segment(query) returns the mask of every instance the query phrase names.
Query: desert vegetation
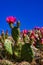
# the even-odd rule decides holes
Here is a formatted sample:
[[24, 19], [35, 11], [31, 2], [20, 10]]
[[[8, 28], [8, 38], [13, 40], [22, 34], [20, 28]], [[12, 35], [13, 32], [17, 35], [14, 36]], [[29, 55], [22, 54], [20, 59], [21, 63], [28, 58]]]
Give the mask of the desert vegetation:
[[[15, 18], [17, 17], [11, 16], [10, 16], [6, 18], [6, 22], [7, 22], [11, 29], [11, 35], [8, 34], [8, 30], [6, 30], [6, 34], [3, 29], [2, 32], [0, 36], [0, 65], [43, 65], [43, 27], [41, 27], [41, 28], [36, 26], [36, 27], [31, 30], [27, 30], [25, 29], [22, 31], [20, 31], [20, 21]], [[17, 25], [14, 25], [15, 24]]]

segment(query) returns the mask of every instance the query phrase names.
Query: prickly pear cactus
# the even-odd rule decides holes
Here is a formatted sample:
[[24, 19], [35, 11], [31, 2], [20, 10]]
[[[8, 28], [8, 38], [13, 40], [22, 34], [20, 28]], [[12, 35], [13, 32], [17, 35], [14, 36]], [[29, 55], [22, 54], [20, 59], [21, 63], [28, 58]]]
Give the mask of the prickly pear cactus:
[[[24, 43], [24, 45], [22, 45], [22, 42], [19, 43], [19, 37], [20, 37], [20, 29], [19, 29], [19, 26], [20, 26], [20, 21], [17, 21], [17, 23], [16, 26], [13, 26], [14, 21], [13, 21], [14, 19], [12, 20], [12, 18], [11, 18], [11, 21], [8, 21], [10, 23], [10, 27], [11, 27], [11, 34], [15, 42], [15, 44], [14, 44], [14, 49], [13, 52], [15, 56], [15, 59], [17, 59], [17, 60], [25, 60], [31, 62], [33, 58], [33, 52], [32, 53], [31, 44], [30, 45], [28, 40], [28, 36], [23, 38], [23, 43]], [[5, 41], [5, 47], [6, 47], [6, 50], [12, 54], [12, 48], [11, 48], [11, 44], [9, 45], [9, 44], [7, 44], [8, 42], [6, 43], [6, 41]], [[28, 33], [26, 32], [25, 34]], [[10, 50], [8, 50], [10, 48]], [[7, 46], [8, 46], [8, 49]], [[24, 35], [24, 36], [26, 36]], [[10, 42], [9, 43], [10, 43]], [[6, 45], [7, 44], [7, 45]]]
[[34, 54], [32, 49], [31, 46], [32, 41], [31, 43], [30, 40], [28, 36], [29, 35], [24, 35], [26, 36], [23, 36], [24, 45], [22, 46], [21, 55], [22, 60], [26, 60], [27, 61], [32, 62], [33, 58], [34, 58]]
[[28, 43], [26, 43], [22, 46], [21, 55], [22, 60], [26, 60], [27, 61], [32, 62], [32, 61], [34, 57], [32, 49], [30, 44]]
[[11, 29], [13, 30], [11, 32], [13, 39], [16, 41], [14, 42], [18, 42], [19, 36], [19, 28], [15, 27]]
[[4, 45], [5, 49], [8, 53], [12, 55], [13, 54], [12, 47], [12, 42], [10, 40], [6, 39], [5, 40]]
[[6, 40], [8, 37], [8, 31], [7, 29], [5, 36]]
[[16, 26], [13, 27], [11, 32], [12, 36], [15, 41], [15, 43], [17, 43], [19, 38], [20, 32], [19, 25], [20, 27], [20, 22], [18, 21], [16, 25]]
[[29, 38], [27, 34], [24, 38], [23, 36], [23, 39], [24, 43], [28, 43], [30, 39]]
[[17, 43], [19, 44], [15, 46], [14, 49], [14, 53], [15, 57], [18, 61], [21, 60], [21, 53], [22, 47], [22, 43]]

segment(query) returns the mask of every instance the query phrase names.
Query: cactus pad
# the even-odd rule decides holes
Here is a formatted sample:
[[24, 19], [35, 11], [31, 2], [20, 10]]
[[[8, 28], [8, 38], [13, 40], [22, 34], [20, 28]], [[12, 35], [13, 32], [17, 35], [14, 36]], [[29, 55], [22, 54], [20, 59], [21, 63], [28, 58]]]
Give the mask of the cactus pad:
[[5, 42], [4, 45], [7, 52], [12, 55], [13, 53], [12, 48], [12, 44], [11, 46], [12, 42], [10, 40], [6, 39], [5, 38]]

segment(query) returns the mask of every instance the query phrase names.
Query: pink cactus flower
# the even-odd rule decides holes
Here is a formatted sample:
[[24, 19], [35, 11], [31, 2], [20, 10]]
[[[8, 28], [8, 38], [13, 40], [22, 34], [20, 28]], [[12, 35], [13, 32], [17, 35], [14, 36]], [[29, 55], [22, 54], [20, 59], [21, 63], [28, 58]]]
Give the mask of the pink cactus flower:
[[28, 30], [23, 30], [22, 32], [24, 37], [25, 37], [28, 32]]
[[14, 23], [16, 20], [16, 18], [12, 16], [10, 16], [6, 18], [6, 21], [9, 23]]
[[23, 34], [27, 34], [28, 32], [28, 30], [23, 30]]
[[35, 35], [30, 35], [31, 40], [32, 39], [35, 39]]
[[31, 39], [35, 39], [35, 35], [34, 31], [32, 31], [30, 37]]
[[26, 34], [23, 34], [24, 37], [26, 37]]
[[33, 34], [30, 38], [33, 39], [35, 38]]

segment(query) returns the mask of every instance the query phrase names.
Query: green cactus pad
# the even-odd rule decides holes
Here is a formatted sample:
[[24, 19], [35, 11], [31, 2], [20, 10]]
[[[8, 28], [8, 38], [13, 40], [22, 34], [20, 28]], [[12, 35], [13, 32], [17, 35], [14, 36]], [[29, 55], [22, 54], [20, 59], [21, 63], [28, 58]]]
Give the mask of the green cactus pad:
[[11, 33], [13, 38], [17, 43], [19, 36], [19, 29], [17, 27], [13, 27], [15, 28], [12, 28], [12, 32]]
[[14, 47], [14, 54], [16, 57], [16, 59], [21, 59], [21, 55], [22, 43], [18, 43], [18, 45]]
[[32, 49], [30, 44], [29, 43], [25, 43], [22, 47], [21, 56], [22, 60], [26, 60], [27, 61], [32, 62], [32, 60], [34, 57]]
[[12, 42], [10, 40], [6, 39], [4, 45], [5, 48], [8, 53], [12, 55], [13, 53], [12, 48], [12, 44], [11, 46]]

